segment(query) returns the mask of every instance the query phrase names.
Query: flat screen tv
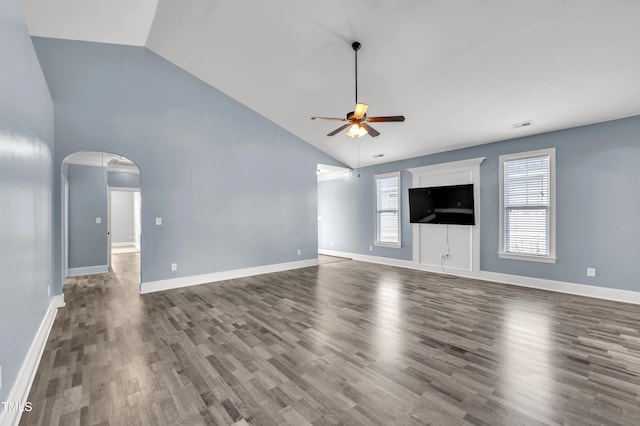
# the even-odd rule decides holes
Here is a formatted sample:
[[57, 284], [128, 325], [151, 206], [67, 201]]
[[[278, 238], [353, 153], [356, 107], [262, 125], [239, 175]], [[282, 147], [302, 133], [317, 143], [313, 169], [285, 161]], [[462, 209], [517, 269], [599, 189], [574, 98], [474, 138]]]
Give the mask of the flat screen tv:
[[474, 206], [474, 197], [473, 184], [419, 188], [409, 188], [410, 223], [426, 224], [428, 223], [435, 224], [446, 224], [475, 225]]

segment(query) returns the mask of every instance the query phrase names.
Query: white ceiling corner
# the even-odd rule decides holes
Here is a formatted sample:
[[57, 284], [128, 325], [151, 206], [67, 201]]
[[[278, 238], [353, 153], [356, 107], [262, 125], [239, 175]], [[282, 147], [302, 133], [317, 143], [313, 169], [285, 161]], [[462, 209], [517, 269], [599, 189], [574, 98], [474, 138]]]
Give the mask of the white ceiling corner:
[[158, 0], [28, 0], [20, 0], [30, 34], [34, 36], [117, 44], [139, 46], [144, 46], [151, 27]]
[[[140, 45], [146, 43], [146, 47], [351, 167], [387, 162], [442, 151], [626, 117], [640, 114], [640, 24], [640, 3], [636, 0], [540, 0], [533, 2], [456, 0], [400, 0], [392, 2], [381, 0], [281, 0], [277, 6], [260, 0], [166, 0], [138, 1], [61, 0], [54, 4], [43, 0], [22, 0], [31, 34], [55, 37]], [[369, 116], [405, 114], [405, 123], [375, 123], [380, 137], [354, 140], [341, 133], [331, 138], [325, 135], [341, 123], [310, 121], [311, 116], [343, 117], [354, 106], [353, 52], [349, 44], [356, 39], [364, 45], [359, 53], [359, 100], [369, 104]], [[511, 124], [532, 120], [533, 126], [511, 129]], [[96, 3], [98, 12], [84, 5]]]

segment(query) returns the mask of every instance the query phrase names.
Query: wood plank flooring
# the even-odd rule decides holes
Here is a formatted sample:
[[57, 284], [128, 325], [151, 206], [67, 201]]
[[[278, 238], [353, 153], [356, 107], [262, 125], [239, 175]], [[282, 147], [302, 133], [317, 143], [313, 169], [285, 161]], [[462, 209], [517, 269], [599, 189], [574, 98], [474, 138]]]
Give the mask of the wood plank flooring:
[[139, 296], [136, 291], [137, 254], [114, 255], [113, 273], [74, 278], [65, 287], [66, 307], [59, 311], [29, 397], [34, 410], [23, 415], [21, 424], [100, 425], [279, 425], [430, 425], [640, 425], [640, 306], [630, 305], [350, 261]]

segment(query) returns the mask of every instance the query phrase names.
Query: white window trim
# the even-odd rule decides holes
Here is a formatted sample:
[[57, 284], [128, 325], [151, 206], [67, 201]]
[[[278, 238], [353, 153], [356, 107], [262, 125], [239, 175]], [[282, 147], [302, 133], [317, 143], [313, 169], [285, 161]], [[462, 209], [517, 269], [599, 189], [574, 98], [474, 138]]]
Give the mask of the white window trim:
[[[556, 148], [551, 148], [504, 155], [499, 156], [499, 247], [498, 256], [504, 259], [521, 260], [548, 263], [555, 263], [557, 259], [556, 254], [556, 181], [555, 156]], [[532, 255], [509, 253], [505, 252], [504, 241], [504, 163], [511, 160], [532, 158], [549, 155], [549, 174], [550, 178], [549, 185], [550, 192], [549, 203], [550, 220], [549, 243], [549, 256], [544, 256]]]
[[[375, 237], [374, 246], [396, 248], [401, 248], [401, 175], [400, 171], [374, 175], [374, 217], [375, 215], [374, 224], [374, 235]], [[378, 228], [377, 199], [377, 179], [388, 178], [389, 177], [397, 177], [398, 179], [398, 243], [378, 242]]]

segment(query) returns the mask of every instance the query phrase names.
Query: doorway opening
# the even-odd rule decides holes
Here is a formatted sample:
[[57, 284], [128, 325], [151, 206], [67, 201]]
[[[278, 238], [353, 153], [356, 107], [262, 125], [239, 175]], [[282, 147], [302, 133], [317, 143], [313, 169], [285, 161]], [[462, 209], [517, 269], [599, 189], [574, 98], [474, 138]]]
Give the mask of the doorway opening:
[[140, 253], [140, 237], [141, 233], [140, 212], [141, 197], [139, 188], [123, 188], [110, 186], [108, 194], [109, 215], [108, 228], [108, 235], [110, 239], [111, 259], [113, 262], [113, 256], [119, 254]]
[[338, 206], [333, 203], [333, 195], [336, 190], [335, 185], [340, 185], [339, 180], [348, 179], [352, 177], [352, 169], [342, 167], [323, 164], [317, 164], [317, 180], [318, 184], [317, 188], [318, 234], [318, 261], [320, 265], [339, 262], [349, 260], [348, 254], [344, 252], [346, 249], [345, 241], [341, 239], [345, 233], [340, 230], [341, 222], [337, 215], [342, 214], [338, 210]]
[[125, 157], [113, 153], [81, 151], [70, 155], [62, 163], [62, 262], [63, 278], [101, 273], [134, 274], [140, 283], [140, 256], [143, 248], [141, 218], [142, 204], [140, 170], [135, 163]]

